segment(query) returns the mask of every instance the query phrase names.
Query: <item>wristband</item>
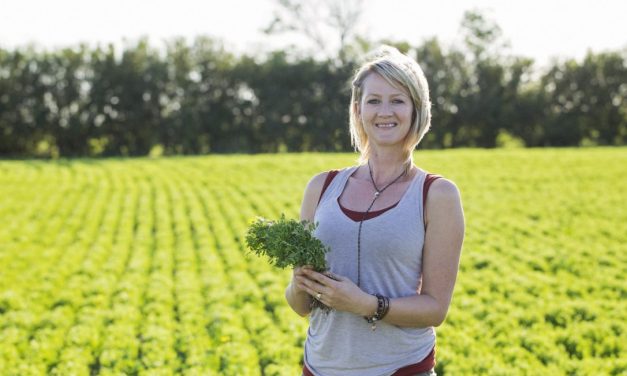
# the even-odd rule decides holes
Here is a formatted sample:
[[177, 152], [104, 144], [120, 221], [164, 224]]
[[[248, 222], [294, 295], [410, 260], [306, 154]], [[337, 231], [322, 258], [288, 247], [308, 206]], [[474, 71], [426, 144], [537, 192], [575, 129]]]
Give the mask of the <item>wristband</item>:
[[376, 330], [376, 322], [382, 320], [388, 312], [390, 306], [390, 302], [389, 298], [378, 294], [374, 294], [377, 298], [377, 309], [373, 316], [365, 316], [364, 318], [368, 323], [372, 325], [371, 328], [372, 331]]

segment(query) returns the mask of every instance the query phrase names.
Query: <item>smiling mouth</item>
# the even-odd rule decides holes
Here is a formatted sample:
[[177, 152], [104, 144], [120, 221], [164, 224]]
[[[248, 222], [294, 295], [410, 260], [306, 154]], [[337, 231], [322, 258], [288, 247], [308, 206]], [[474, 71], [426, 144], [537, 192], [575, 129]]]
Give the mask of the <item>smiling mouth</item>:
[[393, 122], [389, 123], [377, 123], [374, 125], [378, 128], [388, 129], [397, 126], [397, 123]]

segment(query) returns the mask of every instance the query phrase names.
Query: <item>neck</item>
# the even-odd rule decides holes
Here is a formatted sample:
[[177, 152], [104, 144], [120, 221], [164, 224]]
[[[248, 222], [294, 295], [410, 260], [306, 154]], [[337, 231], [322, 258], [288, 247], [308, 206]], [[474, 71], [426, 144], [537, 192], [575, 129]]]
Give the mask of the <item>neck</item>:
[[400, 153], [388, 153], [374, 152], [374, 150], [369, 159], [370, 168], [372, 171], [372, 175], [378, 187], [379, 186], [385, 184], [395, 179], [407, 169], [407, 173], [412, 165], [408, 165], [407, 160], [404, 159]]

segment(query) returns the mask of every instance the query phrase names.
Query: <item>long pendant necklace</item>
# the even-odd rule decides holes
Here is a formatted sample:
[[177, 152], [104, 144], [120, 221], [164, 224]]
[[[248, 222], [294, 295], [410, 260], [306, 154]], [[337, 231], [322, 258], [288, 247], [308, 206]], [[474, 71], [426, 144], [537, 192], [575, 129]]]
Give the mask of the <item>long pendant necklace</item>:
[[403, 172], [396, 178], [391, 182], [386, 185], [381, 189], [378, 189], [374, 180], [369, 160], [368, 161], [368, 165], [371, 181], [375, 191], [372, 201], [359, 223], [357, 244], [358, 258], [357, 269], [358, 267], [357, 286], [360, 286], [360, 272], [361, 270], [360, 265], [360, 261], [361, 245], [360, 247], [361, 239], [361, 232], [363, 223], [374, 204], [376, 200], [380, 195], [383, 192], [389, 187], [396, 182], [407, 173], [407, 168], [404, 168]]

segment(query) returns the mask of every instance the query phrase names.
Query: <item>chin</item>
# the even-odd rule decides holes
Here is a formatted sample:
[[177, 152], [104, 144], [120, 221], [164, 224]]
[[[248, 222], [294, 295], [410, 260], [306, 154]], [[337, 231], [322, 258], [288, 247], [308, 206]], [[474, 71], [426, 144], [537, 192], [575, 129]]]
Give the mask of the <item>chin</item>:
[[405, 135], [399, 135], [401, 134], [393, 135], [385, 135], [382, 137], [379, 135], [374, 134], [373, 137], [369, 137], [370, 141], [371, 139], [373, 143], [379, 144], [383, 146], [388, 146], [397, 145], [402, 146], [403, 143], [405, 139]]
[[403, 139], [397, 139], [393, 140], [385, 139], [371, 139], [371, 143], [374, 145], [382, 147], [398, 147], [399, 149], [403, 147]]

